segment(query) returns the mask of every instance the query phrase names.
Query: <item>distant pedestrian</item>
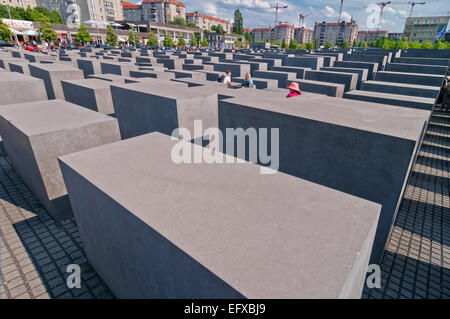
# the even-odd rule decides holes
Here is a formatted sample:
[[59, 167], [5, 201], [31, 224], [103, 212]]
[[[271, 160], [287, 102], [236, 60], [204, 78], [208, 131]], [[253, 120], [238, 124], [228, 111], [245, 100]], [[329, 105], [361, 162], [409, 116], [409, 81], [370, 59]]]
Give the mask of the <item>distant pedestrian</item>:
[[450, 76], [447, 76], [446, 78], [447, 82], [445, 86], [445, 89], [443, 95], [443, 103], [442, 105], [445, 111], [449, 111], [450, 107]]
[[242, 84], [243, 87], [246, 88], [252, 88], [252, 89], [254, 88], [254, 84], [252, 79], [250, 73], [246, 73], [245, 78], [245, 79]]
[[232, 85], [233, 85], [231, 78], [231, 71], [227, 70], [225, 74], [220, 76], [218, 80], [218, 82], [220, 82], [227, 85], [228, 87]]
[[296, 82], [292, 82], [290, 86], [287, 88], [291, 91], [290, 92], [287, 96], [287, 98], [290, 98], [302, 95], [301, 90], [300, 92], [299, 84]]

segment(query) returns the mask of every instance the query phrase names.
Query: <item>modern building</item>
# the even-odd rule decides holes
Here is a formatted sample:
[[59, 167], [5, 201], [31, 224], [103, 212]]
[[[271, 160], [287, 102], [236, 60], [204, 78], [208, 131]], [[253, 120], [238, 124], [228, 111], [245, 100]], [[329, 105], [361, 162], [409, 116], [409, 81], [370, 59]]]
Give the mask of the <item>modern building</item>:
[[324, 46], [329, 39], [332, 45], [341, 45], [345, 41], [349, 41], [350, 45], [352, 44], [357, 37], [358, 25], [355, 21], [349, 22], [342, 21], [341, 23], [328, 23], [324, 21], [321, 23], [315, 23], [314, 34], [314, 41], [319, 40], [319, 46]]
[[266, 40], [270, 41], [272, 36], [272, 28], [254, 28], [251, 33], [254, 42], [266, 41]]
[[124, 19], [131, 21], [147, 21], [163, 23], [168, 23], [176, 18], [181, 18], [186, 20], [185, 6], [182, 2], [174, 0], [143, 0], [140, 5], [136, 5], [132, 3], [126, 1], [122, 1]]
[[34, 0], [0, 0], [0, 4], [15, 7], [21, 7], [25, 9], [29, 6], [31, 8], [37, 7], [36, 6], [36, 1]]
[[384, 30], [380, 30], [376, 31], [358, 31], [357, 34], [357, 40], [356, 38], [357, 43], [366, 42], [370, 42], [375, 41], [379, 38], [384, 37], [388, 37], [388, 31]]
[[399, 39], [404, 37], [404, 34], [402, 33], [388, 33], [388, 38], [395, 41], [398, 41]]
[[123, 12], [121, 0], [34, 0], [37, 6], [43, 7], [51, 11], [55, 10], [59, 12], [64, 21], [70, 20], [75, 10], [68, 7], [74, 4], [78, 5], [80, 9], [79, 18], [80, 16], [80, 22], [93, 21], [97, 22], [99, 24], [92, 24], [93, 26], [101, 28], [106, 27], [106, 23], [113, 23], [118, 20], [123, 20]]
[[295, 28], [294, 37], [298, 44], [308, 43], [309, 42], [313, 42], [314, 40], [314, 30], [304, 28], [304, 27], [300, 28]]
[[432, 16], [430, 17], [410, 17], [406, 19], [404, 30], [404, 36], [408, 38], [409, 40], [421, 43], [427, 41], [434, 42], [437, 33], [442, 31], [446, 32], [450, 17], [448, 16]]
[[206, 32], [205, 35], [207, 39], [210, 46], [220, 50], [225, 49], [233, 49], [235, 46], [235, 42], [240, 39], [243, 43], [245, 41], [245, 37], [240, 35], [228, 34], [224, 35], [216, 32]]
[[222, 27], [226, 33], [230, 33], [231, 32], [230, 23], [229, 21], [220, 19], [215, 17], [205, 15], [196, 11], [191, 13], [186, 13], [186, 22], [189, 23], [193, 23], [198, 27], [204, 31], [211, 31], [213, 26], [222, 26]]
[[278, 25], [273, 28], [272, 30], [271, 37], [271, 41], [279, 42], [283, 42], [284, 40], [288, 45], [294, 37], [294, 32], [295, 28], [293, 25], [281, 24], [283, 25]]

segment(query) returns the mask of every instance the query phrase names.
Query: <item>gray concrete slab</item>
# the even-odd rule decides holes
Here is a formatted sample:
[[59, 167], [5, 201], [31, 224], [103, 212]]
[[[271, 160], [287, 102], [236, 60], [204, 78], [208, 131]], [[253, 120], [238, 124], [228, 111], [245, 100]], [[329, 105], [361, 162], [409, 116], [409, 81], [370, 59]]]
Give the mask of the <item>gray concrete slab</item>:
[[111, 115], [115, 114], [111, 95], [110, 86], [111, 82], [98, 79], [83, 79], [81, 80], [61, 81], [62, 86], [66, 102], [73, 103], [103, 114]]
[[[422, 138], [424, 127], [430, 115], [428, 111], [322, 96], [313, 94], [309, 96], [305, 95], [294, 99], [282, 99], [275, 97], [271, 99], [266, 96], [243, 96], [238, 98], [221, 100], [219, 104], [219, 128], [224, 132], [227, 128], [279, 128], [280, 147], [279, 152], [279, 168], [282, 172], [378, 203], [383, 206], [370, 262], [379, 263], [392, 224], [398, 210], [398, 204], [404, 189], [419, 144]], [[224, 150], [231, 155], [230, 150]]]
[[231, 71], [232, 75], [233, 76], [240, 77], [244, 77], [246, 73], [250, 73], [251, 72], [249, 64], [231, 63], [217, 63], [213, 65], [213, 70], [218, 72], [222, 72]]
[[[352, 54], [345, 54], [343, 59], [344, 61], [365, 62], [378, 63], [378, 67], [377, 71], [384, 71], [385, 67], [387, 63], [387, 58], [389, 58], [385, 55], [360, 54], [354, 53]], [[335, 65], [338, 66], [340, 65]]]
[[72, 217], [72, 212], [66, 190], [57, 159], [59, 156], [120, 140], [119, 128], [116, 120], [110, 117], [61, 100], [52, 100], [0, 106], [0, 131], [5, 149], [16, 172], [33, 192], [45, 208], [57, 219], [66, 219]]
[[435, 105], [436, 98], [429, 98], [403, 95], [369, 91], [359, 91], [358, 90], [346, 92], [344, 95], [345, 98], [363, 101], [385, 104], [400, 106], [417, 109], [426, 110], [432, 111]]
[[15, 72], [2, 72], [0, 75], [0, 105], [22, 103], [36, 101], [43, 101], [48, 99], [48, 98], [44, 83], [42, 80], [26, 75]]
[[30, 64], [29, 67], [31, 76], [41, 79], [44, 81], [46, 92], [47, 90], [48, 99], [64, 99], [64, 94], [61, 85], [61, 80], [71, 80], [82, 79], [84, 78], [83, 71], [76, 68], [61, 64]]
[[300, 90], [302, 91], [314, 93], [319, 94], [323, 94], [332, 97], [337, 97], [342, 98], [344, 94], [345, 90], [345, 85], [343, 84], [334, 83], [322, 81], [309, 80], [303, 79], [296, 80], [296, 82], [300, 84]]
[[82, 70], [85, 78], [88, 78], [89, 75], [98, 75], [102, 74], [101, 65], [100, 66], [100, 61], [92, 59], [86, 59], [78, 58], [77, 61], [77, 67]]
[[324, 66], [324, 57], [322, 56], [298, 56], [294, 57], [287, 57], [286, 62], [286, 66], [303, 67], [309, 68], [312, 70], [318, 70], [322, 67]]
[[130, 76], [130, 70], [137, 71], [138, 67], [137, 66], [130, 63], [110, 62], [102, 61], [100, 63], [101, 69], [101, 73], [104, 74], [113, 74], [125, 76]]
[[367, 62], [349, 61], [335, 61], [334, 66], [335, 67], [353, 68], [362, 69], [366, 69], [368, 70], [368, 74], [367, 79], [369, 80], [373, 80], [378, 68], [378, 64], [376, 63]]
[[[252, 77], [253, 82], [256, 89], [277, 89], [278, 87], [278, 80], [260, 78]], [[235, 83], [240, 83], [242, 84], [245, 80], [244, 78], [232, 78], [232, 82]]]
[[434, 49], [409, 49], [407, 50], [402, 50], [401, 53], [401, 57], [411, 57], [428, 58], [449, 59], [450, 59], [450, 51], [446, 50]]
[[344, 91], [356, 90], [357, 80], [357, 75], [353, 73], [347, 73], [328, 71], [316, 71], [305, 71], [305, 79], [315, 81], [326, 82], [340, 84], [344, 84]]
[[55, 61], [55, 59], [53, 56], [46, 54], [31, 52], [28, 51], [23, 53], [24, 58], [28, 60], [30, 62], [35, 62], [39, 63], [46, 62], [50, 62], [50, 63]]
[[273, 79], [278, 81], [278, 87], [281, 88], [285, 88], [293, 81], [298, 81], [297, 77], [297, 73], [290, 72], [270, 71], [255, 71], [254, 73], [253, 71], [253, 76], [259, 78]]
[[[140, 83], [124, 85], [114, 84], [111, 85], [111, 90], [116, 117], [118, 119], [122, 138], [125, 139], [157, 131], [169, 135], [176, 129], [181, 127], [190, 129], [193, 133], [194, 120], [202, 120], [205, 126], [210, 127], [217, 127], [218, 115], [217, 117], [218, 99], [217, 94], [211, 93], [200, 94], [189, 89], [178, 86], [184, 83], [170, 82], [174, 85], [169, 85], [160, 81], [156, 81], [150, 85], [144, 83]], [[200, 137], [199, 135], [192, 138]]]
[[398, 72], [409, 73], [414, 73], [433, 74], [446, 76], [448, 70], [448, 66], [430, 65], [409, 64], [397, 63], [389, 63], [386, 67], [386, 71]]
[[327, 71], [337, 72], [348, 73], [354, 73], [358, 75], [356, 88], [358, 91], [361, 87], [361, 84], [366, 81], [367, 81], [368, 71], [367, 69], [348, 68], [338, 67], [324, 67], [320, 70]]
[[91, 79], [97, 79], [110, 82], [123, 83], [124, 85], [127, 81], [129, 83], [133, 82], [136, 83], [140, 81], [138, 79], [124, 76], [112, 74], [92, 74], [94, 75], [90, 75], [86, 78]]
[[383, 71], [381, 72], [377, 72], [375, 76], [376, 81], [401, 83], [410, 84], [429, 86], [441, 86], [445, 77], [441, 75], [433, 75], [417, 73], [396, 72], [388, 71]]
[[[360, 298], [368, 256], [379, 213], [379, 205], [312, 183], [284, 174], [260, 175], [258, 166], [250, 163], [236, 164], [175, 164], [171, 159], [171, 151], [178, 142], [158, 133], [154, 133], [63, 157], [60, 161], [86, 254], [93, 267], [118, 298]], [[200, 146], [181, 141], [186, 146], [201, 151], [205, 150]], [[215, 205], [205, 205], [205, 199]], [[102, 163], [99, 169], [96, 160]]]
[[394, 94], [410, 96], [414, 96], [428, 98], [432, 98], [436, 99], [438, 96], [441, 88], [438, 85], [437, 87], [418, 85], [401, 83], [391, 82], [371, 81], [367, 81], [362, 84], [362, 91], [370, 91], [374, 92]]
[[255, 58], [248, 60], [251, 62], [262, 62], [267, 63], [268, 67], [268, 70], [271, 70], [274, 66], [281, 67], [282, 65], [282, 60], [280, 59], [261, 58], [256, 58], [255, 56]]
[[450, 68], [450, 58], [445, 59], [435, 58], [429, 58], [409, 57], [397, 57], [392, 61], [395, 63], [413, 64], [426, 65], [432, 65], [449, 66]]
[[299, 67], [285, 66], [278, 66], [280, 67], [275, 66], [270, 69], [271, 71], [286, 72], [294, 72], [297, 74], [297, 78], [300, 79], [304, 79], [305, 71], [308, 71], [312, 69], [310, 68]]

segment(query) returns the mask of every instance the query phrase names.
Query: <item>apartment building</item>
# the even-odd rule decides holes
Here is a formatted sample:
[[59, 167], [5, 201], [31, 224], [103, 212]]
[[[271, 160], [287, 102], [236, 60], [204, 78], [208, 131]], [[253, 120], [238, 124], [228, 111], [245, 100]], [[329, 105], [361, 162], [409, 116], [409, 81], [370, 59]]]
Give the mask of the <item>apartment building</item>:
[[174, 0], [143, 0], [140, 5], [136, 5], [132, 3], [126, 1], [122, 1], [124, 19], [128, 21], [148, 21], [162, 23], [168, 23], [176, 18], [181, 18], [186, 20], [185, 6], [182, 2]]
[[444, 28], [444, 32], [446, 32], [450, 17], [448, 16], [431, 16], [429, 17], [411, 17], [406, 19], [404, 30], [404, 36], [408, 38], [409, 40], [421, 43], [427, 41], [434, 42], [437, 33], [442, 31]]
[[395, 41], [399, 40], [399, 39], [404, 37], [404, 34], [402, 33], [398, 33], [392, 32], [394, 33], [388, 33], [388, 38]]
[[301, 44], [311, 42], [315, 41], [314, 40], [314, 30], [308, 29], [303, 27], [301, 28], [295, 28], [294, 35], [294, 39], [298, 42], [296, 43]]
[[357, 40], [356, 38], [357, 43], [364, 42], [370, 42], [375, 41], [379, 38], [384, 37], [388, 37], [388, 31], [384, 30], [381, 30], [377, 31], [358, 31], [357, 36]]
[[358, 25], [355, 21], [349, 22], [342, 21], [341, 23], [328, 23], [324, 21], [321, 23], [315, 23], [314, 34], [314, 41], [319, 40], [319, 46], [324, 46], [328, 40], [334, 45], [341, 45], [344, 41], [348, 41], [351, 45], [357, 37]]
[[[36, 1], [34, 0], [0, 0], [0, 4], [15, 7], [21, 7], [25, 9], [29, 6], [31, 8], [37, 7], [36, 6]], [[50, 1], [52, 0], [47, 0]]]
[[220, 25], [227, 33], [230, 33], [231, 29], [229, 21], [224, 20], [214, 17], [205, 15], [196, 11], [191, 13], [186, 13], [186, 22], [189, 23], [193, 23], [202, 30], [211, 31], [212, 26], [216, 26]]
[[278, 25], [273, 28], [272, 31], [271, 37], [271, 41], [279, 42], [283, 42], [284, 40], [288, 45], [294, 37], [295, 29], [296, 28], [292, 25], [282, 24], [283, 25]]
[[96, 27], [106, 27], [106, 24], [99, 24], [102, 23], [113, 23], [119, 20], [123, 20], [123, 12], [121, 0], [34, 0], [37, 6], [40, 6], [46, 8], [51, 11], [55, 10], [59, 12], [64, 21], [66, 21], [70, 18], [74, 11], [71, 5], [74, 4], [78, 5], [80, 9], [80, 22], [90, 21], [89, 20], [97, 22]]
[[266, 41], [266, 40], [270, 41], [271, 40], [272, 32], [272, 28], [254, 28], [251, 33], [252, 37], [255, 42]]

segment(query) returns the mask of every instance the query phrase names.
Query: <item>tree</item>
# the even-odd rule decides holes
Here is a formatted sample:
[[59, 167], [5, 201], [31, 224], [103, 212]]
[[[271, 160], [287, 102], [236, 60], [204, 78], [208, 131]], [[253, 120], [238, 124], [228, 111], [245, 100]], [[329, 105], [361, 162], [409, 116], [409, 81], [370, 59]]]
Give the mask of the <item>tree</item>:
[[283, 39], [281, 44], [281, 48], [284, 49], [288, 48], [287, 47], [287, 45], [285, 39]]
[[289, 44], [289, 49], [296, 50], [294, 49], [298, 49], [298, 44], [296, 40], [294, 39], [293, 38]]
[[112, 26], [108, 26], [107, 29], [106, 37], [106, 41], [109, 46], [111, 46], [115, 47], [117, 43], [118, 37], [114, 31], [114, 30]]
[[265, 43], [269, 43], [270, 42], [267, 36], [264, 41]]
[[41, 38], [46, 41], [49, 42], [54, 42], [58, 40], [58, 35], [56, 31], [54, 31], [51, 24], [47, 22], [46, 22], [39, 24], [39, 29], [42, 33], [42, 34]]
[[137, 33], [134, 29], [130, 29], [128, 37], [128, 43], [133, 46], [138, 46], [140, 45], [140, 41], [138, 37], [137, 38]]
[[409, 48], [421, 48], [421, 44], [419, 42], [415, 42], [415, 41], [413, 42], [409, 42], [408, 45], [409, 43]]
[[243, 23], [243, 17], [239, 9], [237, 9], [234, 14], [234, 20], [233, 29], [233, 33], [240, 35], [242, 35], [244, 34]]
[[159, 45], [159, 41], [157, 36], [154, 31], [151, 31], [148, 36], [148, 40], [147, 43], [151, 46], [155, 47]]
[[250, 43], [249, 44], [253, 43], [253, 38], [250, 32], [249, 31], [245, 31], [244, 35], [246, 40], [246, 42]]
[[307, 49], [307, 44], [305, 43], [303, 43], [300, 45], [300, 49], [305, 50]]
[[330, 40], [327, 40], [325, 46], [325, 48], [330, 49], [332, 48], [332, 44]]
[[442, 40], [439, 40], [438, 42], [437, 40], [433, 47], [435, 49], [447, 49], [448, 45], [447, 43]]
[[426, 41], [422, 43], [421, 48], [424, 49], [432, 49], [433, 47], [432, 43], [428, 41]]
[[314, 49], [314, 43], [311, 41], [306, 44], [306, 49], [310, 50]]
[[180, 32], [178, 35], [178, 41], [177, 45], [178, 47], [182, 47], [186, 46], [186, 41], [185, 41], [183, 33]]
[[191, 22], [190, 22], [185, 25], [188, 27], [195, 28], [199, 29], [199, 28], [195, 23]]
[[223, 28], [222, 25], [219, 25], [211, 27], [211, 30], [216, 32], [220, 34], [226, 34], [226, 32]]
[[88, 32], [86, 26], [83, 24], [81, 24], [78, 31], [75, 36], [75, 38], [76, 42], [81, 44], [81, 43], [85, 44], [83, 43], [91, 42], [92, 38], [91, 34]]
[[361, 45], [361, 47], [365, 47], [365, 48], [369, 47], [369, 46], [367, 42], [362, 42]]
[[163, 41], [164, 48], [165, 47], [169, 47], [171, 48], [175, 46], [174, 41], [170, 34], [168, 33], [167, 32]]
[[319, 47], [319, 39], [316, 39], [314, 43], [314, 49], [318, 49]]
[[0, 39], [7, 41], [11, 41], [10, 40], [13, 35], [13, 31], [12, 33], [8, 26], [0, 21]]
[[353, 47], [357, 47], [357, 43], [356, 38], [353, 43]]
[[184, 26], [186, 26], [186, 22], [185, 19], [184, 19], [180, 17], [177, 17], [172, 20], [174, 21], [169, 21], [169, 24]]
[[194, 33], [193, 35], [192, 33], [190, 40], [190, 46], [192, 47], [196, 47], [198, 45], [197, 38]]
[[343, 40], [342, 47], [343, 48], [349, 48], [350, 46], [349, 41], [345, 40], [344, 42]]
[[396, 49], [409, 49], [409, 43], [407, 38], [405, 37], [406, 38], [402, 38], [398, 39], [397, 43], [396, 44]]
[[201, 41], [200, 45], [205, 48], [208, 47], [209, 44], [207, 39], [208, 38], [204, 37], [203, 38]]

